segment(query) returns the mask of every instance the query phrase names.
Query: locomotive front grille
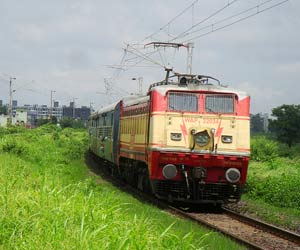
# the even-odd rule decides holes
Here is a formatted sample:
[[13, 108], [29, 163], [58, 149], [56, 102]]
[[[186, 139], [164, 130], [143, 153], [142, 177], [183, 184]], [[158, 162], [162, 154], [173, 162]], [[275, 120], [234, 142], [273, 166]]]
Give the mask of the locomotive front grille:
[[196, 202], [207, 201], [223, 201], [225, 202], [229, 200], [239, 200], [241, 193], [241, 187], [235, 186], [228, 184], [201, 184], [194, 182], [190, 184], [189, 189], [189, 193], [185, 182], [171, 181], [153, 181], [154, 193], [160, 197], [164, 197], [167, 198], [171, 196], [175, 200], [183, 200]]
[[154, 184], [155, 193], [156, 193], [161, 196], [166, 196], [166, 197], [171, 194], [174, 197], [185, 197], [187, 193], [187, 188], [185, 183], [183, 182], [165, 181], [156, 181]]

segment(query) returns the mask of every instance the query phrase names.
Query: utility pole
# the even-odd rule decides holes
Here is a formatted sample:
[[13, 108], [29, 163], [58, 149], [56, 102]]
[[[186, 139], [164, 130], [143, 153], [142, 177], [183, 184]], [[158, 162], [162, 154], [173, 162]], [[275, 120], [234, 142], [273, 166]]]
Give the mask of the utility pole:
[[51, 90], [50, 99], [50, 124], [52, 124], [53, 114], [53, 93], [57, 92], [55, 90]]
[[192, 61], [193, 53], [194, 43], [190, 42], [192, 43], [188, 43], [187, 46], [187, 72], [188, 74], [192, 74]]
[[12, 92], [13, 94], [12, 85], [12, 80], [16, 80], [16, 78], [14, 77], [10, 77], [9, 84], [9, 106], [8, 110], [9, 116], [8, 126], [10, 126], [12, 123]]

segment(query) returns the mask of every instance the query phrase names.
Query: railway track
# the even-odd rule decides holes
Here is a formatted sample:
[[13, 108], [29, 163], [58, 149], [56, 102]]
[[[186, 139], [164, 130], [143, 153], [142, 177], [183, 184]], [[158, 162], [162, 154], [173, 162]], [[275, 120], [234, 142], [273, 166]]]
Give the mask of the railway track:
[[[86, 161], [92, 172], [105, 178], [124, 191], [128, 192], [137, 198], [155, 205], [168, 211], [173, 214], [189, 219], [208, 228], [221, 233], [249, 249], [260, 250], [300, 250], [300, 236], [294, 233], [260, 221], [237, 213], [225, 208], [217, 212], [209, 212], [205, 211], [199, 212], [194, 212], [188, 211], [175, 207], [169, 205], [164, 202], [158, 200], [152, 196], [144, 193], [121, 181], [110, 176], [107, 171], [99, 170], [99, 161], [88, 155]], [[106, 164], [102, 162], [103, 165]]]
[[180, 215], [186, 218], [188, 218], [198, 223], [223, 234], [229, 237], [240, 244], [245, 245], [247, 249], [271, 250], [300, 250], [300, 236], [292, 232], [281, 229], [277, 227], [257, 220], [234, 212], [225, 208], [222, 209], [219, 213], [197, 212], [187, 212], [177, 208], [170, 207], [171, 210]]

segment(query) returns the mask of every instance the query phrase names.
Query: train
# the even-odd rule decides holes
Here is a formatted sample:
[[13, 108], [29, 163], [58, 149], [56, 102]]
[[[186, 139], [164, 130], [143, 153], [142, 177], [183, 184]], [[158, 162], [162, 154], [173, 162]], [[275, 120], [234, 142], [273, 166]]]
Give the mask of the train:
[[136, 188], [152, 194], [158, 198], [172, 203], [193, 204], [209, 204], [220, 205], [239, 201], [245, 185], [250, 154], [250, 96], [245, 92], [229, 88], [221, 84], [219, 80], [210, 76], [190, 74], [180, 74], [176, 73], [159, 82], [151, 84], [146, 95], [125, 97], [119, 101], [92, 113], [88, 122], [89, 150], [95, 155], [109, 164], [112, 172]]

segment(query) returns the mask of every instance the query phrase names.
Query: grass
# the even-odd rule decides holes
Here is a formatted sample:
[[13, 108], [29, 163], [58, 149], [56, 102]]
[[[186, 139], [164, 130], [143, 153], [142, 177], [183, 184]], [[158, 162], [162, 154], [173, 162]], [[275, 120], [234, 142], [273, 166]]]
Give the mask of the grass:
[[255, 217], [267, 222], [296, 232], [300, 235], [300, 210], [296, 208], [288, 208], [275, 206], [271, 204], [265, 202], [260, 199], [254, 199], [246, 194], [242, 197], [241, 208], [240, 208], [242, 212], [248, 214], [253, 217]]
[[289, 149], [277, 142], [260, 136], [253, 138], [251, 143], [252, 155], [252, 159], [249, 166], [248, 177], [246, 187], [246, 195], [244, 195], [243, 199], [248, 205], [248, 212], [255, 214], [259, 217], [269, 222], [300, 232], [300, 218], [300, 161], [299, 154], [295, 154], [295, 152], [299, 146], [298, 144], [293, 148]]
[[83, 160], [83, 154], [86, 149], [86, 132], [69, 129], [62, 130], [52, 127], [41, 127], [43, 128], [31, 131], [18, 130], [8, 134], [3, 132], [0, 143], [0, 249], [116, 249], [241, 249], [241, 247], [216, 233], [204, 229], [193, 223], [178, 218], [168, 214], [164, 211], [143, 203], [124, 193], [98, 177], [91, 176]]

